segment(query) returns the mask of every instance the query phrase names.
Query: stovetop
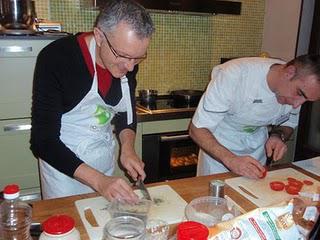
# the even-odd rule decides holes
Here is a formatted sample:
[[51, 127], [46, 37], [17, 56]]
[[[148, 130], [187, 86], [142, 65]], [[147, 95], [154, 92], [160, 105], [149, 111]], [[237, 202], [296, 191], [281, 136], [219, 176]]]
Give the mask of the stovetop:
[[163, 97], [156, 99], [156, 101], [151, 103], [147, 103], [141, 100], [142, 99], [137, 99], [136, 105], [137, 109], [145, 113], [154, 114], [164, 113], [181, 112], [190, 112], [195, 111], [196, 107], [197, 106], [191, 106], [187, 104], [183, 104], [175, 102], [172, 98], [168, 97]]
[[0, 28], [0, 39], [5, 39], [3, 40], [10, 39], [55, 39], [70, 35], [70, 33], [58, 31], [47, 31], [43, 32], [37, 31], [24, 30], [8, 31], [4, 31], [4, 30]]

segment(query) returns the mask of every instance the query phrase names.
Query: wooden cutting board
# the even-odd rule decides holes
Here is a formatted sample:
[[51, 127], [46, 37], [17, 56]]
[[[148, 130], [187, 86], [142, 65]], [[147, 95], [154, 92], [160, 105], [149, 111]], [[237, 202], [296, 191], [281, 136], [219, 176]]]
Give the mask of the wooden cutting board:
[[[164, 220], [169, 224], [181, 222], [184, 218], [184, 212], [187, 202], [179, 195], [168, 185], [164, 185], [147, 188], [153, 200], [154, 199], [159, 199], [164, 200], [157, 204], [153, 204], [148, 215], [148, 219], [160, 219]], [[92, 198], [85, 199], [79, 200], [74, 202], [84, 225], [91, 240], [101, 240], [103, 236], [103, 228], [106, 223], [110, 218], [110, 214], [106, 208], [109, 203], [105, 198], [101, 197], [96, 197]], [[88, 209], [90, 209], [96, 221], [98, 226], [92, 226], [86, 218], [85, 216]], [[140, 196], [142, 195], [140, 191], [136, 190], [135, 192]]]
[[[286, 168], [268, 172], [266, 177], [263, 179], [255, 180], [244, 177], [239, 177], [227, 179], [225, 180], [226, 184], [233, 188], [235, 190], [253, 203], [258, 207], [263, 207], [276, 204], [290, 199], [296, 195], [291, 195], [287, 194], [285, 190], [283, 191], [274, 191], [270, 188], [269, 183], [273, 181], [283, 181], [286, 185], [288, 176], [302, 181], [305, 180], [311, 180], [314, 184], [310, 186], [304, 185], [301, 191], [304, 192], [316, 192], [317, 188], [320, 187], [320, 182], [292, 168]], [[259, 199], [256, 199], [247, 194], [240, 189], [239, 186], [243, 186], [247, 190], [255, 195]]]

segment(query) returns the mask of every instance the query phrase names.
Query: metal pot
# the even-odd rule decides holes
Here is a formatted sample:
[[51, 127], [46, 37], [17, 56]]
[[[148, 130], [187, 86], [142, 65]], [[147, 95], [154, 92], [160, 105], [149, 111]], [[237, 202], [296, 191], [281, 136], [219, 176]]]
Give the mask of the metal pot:
[[151, 104], [155, 103], [157, 98], [158, 92], [157, 90], [149, 89], [143, 89], [145, 90], [140, 90], [138, 91], [139, 93], [140, 100], [145, 103]]
[[32, 28], [33, 21], [32, 10], [32, 4], [31, 0], [0, 0], [0, 23], [4, 28], [9, 29], [28, 29]]
[[174, 105], [179, 106], [189, 106], [193, 107], [197, 106], [203, 93], [203, 91], [199, 90], [174, 90], [176, 91], [171, 91], [170, 94], [174, 102]]

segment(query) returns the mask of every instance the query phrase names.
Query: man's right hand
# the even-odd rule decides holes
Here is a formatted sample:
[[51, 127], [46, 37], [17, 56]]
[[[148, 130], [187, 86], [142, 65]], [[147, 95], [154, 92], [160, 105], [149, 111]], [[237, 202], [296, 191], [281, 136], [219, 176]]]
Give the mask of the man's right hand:
[[255, 159], [249, 156], [236, 156], [224, 161], [224, 163], [230, 170], [231, 171], [239, 175], [254, 179], [258, 179], [262, 176], [265, 169], [261, 163]]

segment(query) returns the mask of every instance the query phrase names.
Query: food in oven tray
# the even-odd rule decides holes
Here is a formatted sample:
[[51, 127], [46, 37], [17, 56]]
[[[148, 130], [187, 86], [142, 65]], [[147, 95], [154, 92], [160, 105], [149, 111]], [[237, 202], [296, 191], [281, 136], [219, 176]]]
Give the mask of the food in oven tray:
[[174, 168], [179, 167], [187, 166], [192, 165], [196, 165], [198, 161], [197, 155], [193, 153], [187, 156], [172, 156], [170, 160], [170, 166]]

